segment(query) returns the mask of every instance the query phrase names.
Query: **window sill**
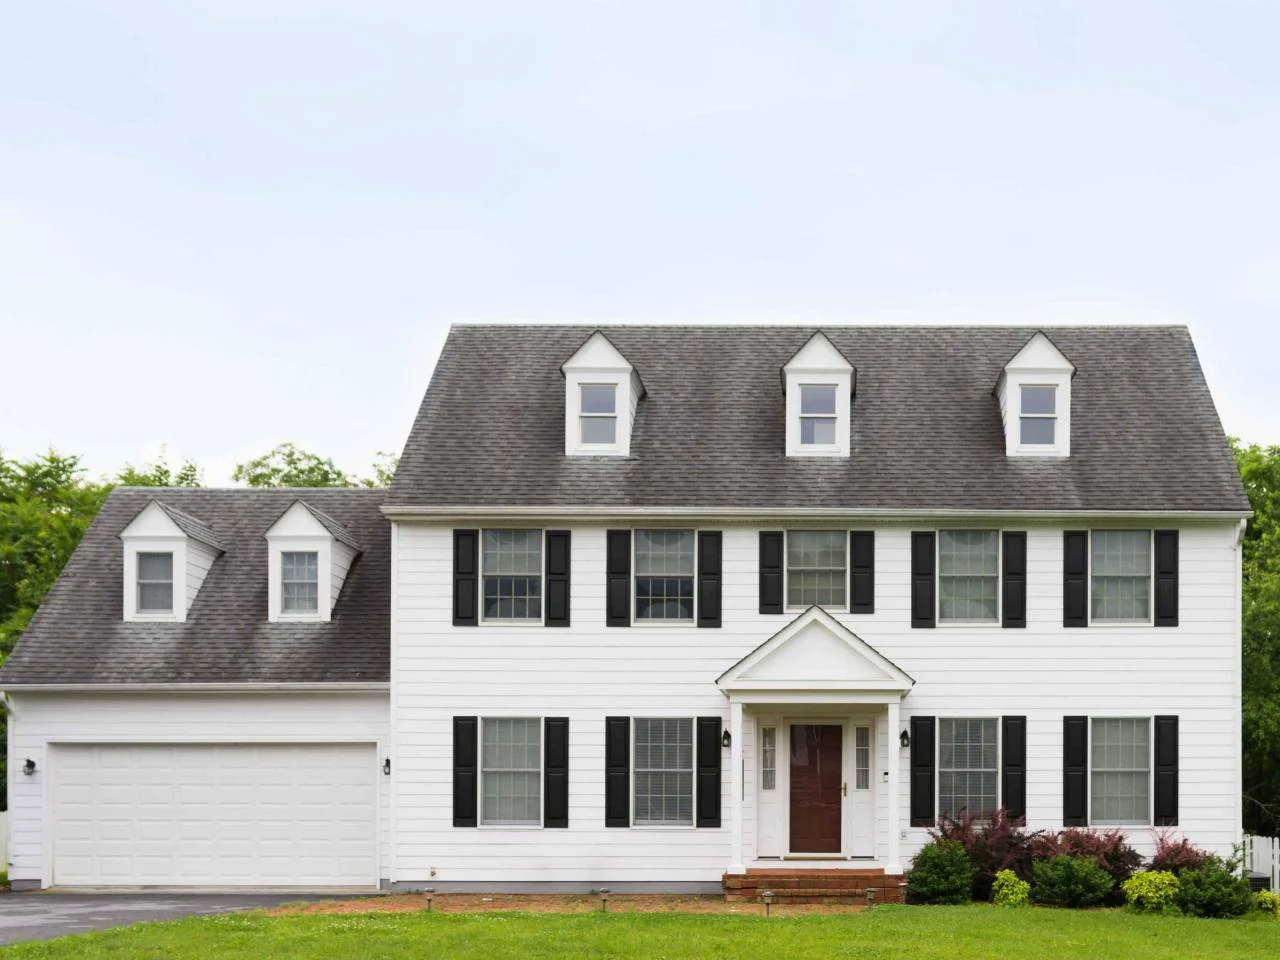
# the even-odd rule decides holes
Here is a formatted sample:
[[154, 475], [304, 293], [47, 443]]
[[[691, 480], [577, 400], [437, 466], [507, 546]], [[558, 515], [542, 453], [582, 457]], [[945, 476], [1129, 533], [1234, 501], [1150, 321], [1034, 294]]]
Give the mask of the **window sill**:
[[819, 604], [814, 604], [806, 606], [786, 606], [784, 615], [793, 615], [802, 613], [809, 609], [810, 606], [817, 606], [824, 612], [830, 615], [844, 614], [852, 615], [847, 606], [840, 608], [826, 606]]
[[697, 623], [696, 618], [690, 618], [677, 620], [671, 619], [660, 620], [656, 619], [652, 620], [648, 619], [633, 619], [632, 626], [640, 628], [649, 627], [655, 627], [663, 629], [686, 627], [696, 627]]
[[938, 629], [963, 628], [988, 628], [999, 627], [1002, 625], [1000, 619], [990, 620], [944, 620], [940, 618], [936, 621]]
[[698, 829], [694, 824], [639, 824], [633, 823], [630, 829], [644, 831], [677, 832], [685, 831], [692, 832]]
[[484, 830], [501, 831], [541, 830], [545, 829], [543, 823], [539, 822], [538, 823], [518, 824], [491, 824], [479, 823], [476, 829]]
[[525, 620], [509, 619], [482, 619], [479, 620], [479, 626], [487, 626], [504, 628], [509, 627], [521, 628], [536, 627], [543, 627], [546, 622], [542, 619], [529, 619]]
[[1136, 620], [1106, 620], [1102, 621], [1092, 621], [1087, 625], [1091, 628], [1096, 627], [1106, 629], [1117, 629], [1150, 628], [1154, 626], [1152, 620], [1144, 620], [1140, 621]]

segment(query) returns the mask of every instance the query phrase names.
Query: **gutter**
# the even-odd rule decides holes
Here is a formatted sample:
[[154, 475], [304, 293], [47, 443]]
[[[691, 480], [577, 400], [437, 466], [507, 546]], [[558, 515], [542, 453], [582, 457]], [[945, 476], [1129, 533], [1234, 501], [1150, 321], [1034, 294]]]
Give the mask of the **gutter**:
[[761, 507], [609, 506], [495, 506], [449, 505], [444, 506], [382, 505], [379, 510], [392, 521], [549, 518], [570, 519], [593, 518], [616, 520], [631, 518], [657, 518], [749, 521], [779, 519], [867, 519], [909, 521], [933, 519], [977, 520], [981, 519], [1072, 520], [1094, 519], [1108, 521], [1140, 519], [1223, 521], [1242, 521], [1254, 516], [1251, 510], [1007, 510], [937, 509], [806, 507], [771, 508]]

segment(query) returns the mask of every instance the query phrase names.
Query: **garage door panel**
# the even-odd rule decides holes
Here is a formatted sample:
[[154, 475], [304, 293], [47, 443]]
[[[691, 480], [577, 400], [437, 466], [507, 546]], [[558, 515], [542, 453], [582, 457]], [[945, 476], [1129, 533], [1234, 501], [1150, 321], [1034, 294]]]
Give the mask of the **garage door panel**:
[[354, 744], [263, 745], [57, 745], [53, 765], [54, 883], [62, 885], [370, 885], [376, 883], [377, 766], [373, 746]]

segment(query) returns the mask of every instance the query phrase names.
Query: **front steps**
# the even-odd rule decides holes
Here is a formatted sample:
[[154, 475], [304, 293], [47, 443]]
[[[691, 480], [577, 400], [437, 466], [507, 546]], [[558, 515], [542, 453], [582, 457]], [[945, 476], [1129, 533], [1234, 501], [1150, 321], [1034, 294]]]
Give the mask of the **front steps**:
[[[904, 892], [902, 876], [887, 876], [882, 869], [810, 869], [782, 868], [748, 869], [744, 874], [724, 874], [722, 881], [726, 902], [760, 902], [765, 891], [773, 892], [773, 904], [814, 904], [831, 903], [866, 906], [871, 902], [878, 904], [903, 902]], [[872, 891], [873, 902], [868, 900], [868, 891]]]

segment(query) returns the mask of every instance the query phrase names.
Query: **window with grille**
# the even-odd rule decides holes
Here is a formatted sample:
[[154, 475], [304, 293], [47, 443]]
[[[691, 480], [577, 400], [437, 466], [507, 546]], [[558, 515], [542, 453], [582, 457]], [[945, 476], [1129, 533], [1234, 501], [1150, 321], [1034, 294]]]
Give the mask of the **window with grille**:
[[764, 727], [761, 731], [761, 786], [763, 790], [774, 790], [776, 786], [777, 760], [777, 729], [773, 727]]
[[286, 551], [281, 553], [281, 609], [283, 613], [313, 613], [318, 611], [318, 553], [313, 551]]
[[1024, 445], [1054, 445], [1056, 437], [1056, 423], [1057, 419], [1056, 400], [1057, 388], [1053, 385], [1022, 385], [1020, 392], [1020, 443]]
[[848, 581], [847, 556], [848, 537], [844, 531], [789, 531], [787, 535], [787, 603], [790, 608], [803, 608], [815, 604], [826, 607], [845, 608]]
[[1091, 617], [1094, 622], [1147, 622], [1150, 618], [1151, 574], [1151, 532], [1146, 530], [1111, 530], [1091, 532]]
[[670, 621], [692, 620], [694, 616], [695, 537], [693, 530], [636, 530], [635, 535], [635, 614], [636, 620]]
[[998, 809], [997, 782], [998, 776], [997, 722], [995, 718], [941, 718], [938, 729], [938, 751], [939, 815], [954, 819], [965, 813], [978, 818], [987, 818]]
[[481, 823], [491, 825], [540, 825], [541, 819], [542, 749], [542, 721], [535, 718], [483, 718], [482, 723], [481, 752]]
[[483, 535], [482, 560], [483, 600], [483, 619], [490, 621], [540, 621], [542, 617], [542, 530], [484, 530]]
[[1150, 723], [1148, 718], [1092, 719], [1091, 742], [1091, 822], [1097, 824], [1147, 824], [1151, 823], [1150, 804]]
[[689, 718], [635, 718], [634, 726], [634, 823], [638, 825], [693, 825], [694, 768], [693, 720]]
[[137, 557], [137, 612], [142, 613], [171, 613], [173, 609], [173, 554], [169, 552], [138, 552]]
[[805, 446], [831, 446], [836, 444], [836, 386], [831, 384], [801, 384], [800, 389], [800, 443]]
[[854, 727], [854, 755], [855, 789], [865, 790], [870, 788], [871, 748], [870, 743], [870, 728], [863, 726]]
[[938, 537], [939, 617], [942, 621], [966, 621], [991, 622], [998, 619], [999, 560], [999, 538], [997, 530], [941, 530]]
[[615, 443], [617, 438], [617, 416], [616, 401], [617, 387], [613, 384], [580, 384], [580, 437], [583, 444], [611, 445]]

